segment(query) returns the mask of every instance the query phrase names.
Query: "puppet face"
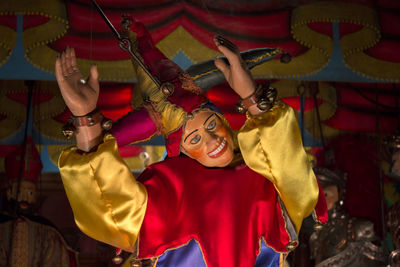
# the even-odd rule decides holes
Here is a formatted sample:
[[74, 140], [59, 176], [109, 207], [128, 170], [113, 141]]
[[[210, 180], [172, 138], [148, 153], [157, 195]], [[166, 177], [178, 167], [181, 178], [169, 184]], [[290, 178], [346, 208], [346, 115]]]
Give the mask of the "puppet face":
[[339, 199], [339, 194], [338, 189], [336, 185], [330, 185], [323, 188], [323, 191], [325, 195], [327, 205], [327, 209], [330, 210], [332, 210], [336, 205]]
[[20, 189], [18, 195], [18, 200], [17, 198], [18, 184], [17, 182], [13, 182], [11, 186], [8, 190], [7, 192], [7, 196], [8, 200], [14, 200], [18, 202], [19, 209], [24, 210], [26, 210], [30, 208], [36, 201], [36, 186], [33, 182], [25, 180], [20, 181]]
[[232, 161], [234, 154], [234, 144], [231, 129], [225, 125], [216, 113], [211, 111], [203, 111], [194, 114], [193, 119], [189, 119], [186, 123], [182, 137], [181, 146], [181, 151], [188, 156], [196, 160], [203, 165], [207, 167], [225, 167]]

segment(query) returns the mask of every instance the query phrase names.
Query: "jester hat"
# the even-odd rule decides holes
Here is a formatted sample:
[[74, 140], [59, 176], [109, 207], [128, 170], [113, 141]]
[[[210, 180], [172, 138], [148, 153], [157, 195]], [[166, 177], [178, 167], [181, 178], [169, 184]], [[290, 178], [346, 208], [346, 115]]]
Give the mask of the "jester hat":
[[5, 157], [5, 171], [7, 179], [11, 182], [15, 182], [19, 179], [31, 181], [32, 183], [37, 184], [41, 171], [43, 167], [38, 150], [37, 150], [32, 138], [33, 137], [28, 136], [24, 143], [19, 146]]
[[[216, 68], [213, 60], [209, 60], [190, 67], [187, 71], [182, 70], [179, 66], [166, 57], [155, 45], [149, 33], [142, 23], [136, 21], [129, 17], [124, 17], [122, 24], [126, 29], [125, 35], [130, 39], [136, 52], [151, 74], [162, 84], [168, 84], [172, 85], [169, 89], [163, 86], [158, 87], [144, 70], [133, 61], [137, 74], [138, 83], [146, 109], [157, 128], [149, 127], [155, 132], [160, 133], [164, 136], [166, 149], [169, 157], [174, 157], [179, 155], [183, 126], [190, 113], [200, 110], [210, 110], [219, 113], [217, 108], [202, 94], [208, 89], [216, 85], [225, 80], [223, 73]], [[281, 54], [282, 50], [278, 48], [262, 48], [242, 52], [241, 56], [250, 68], [272, 59]], [[118, 139], [124, 139], [123, 144], [130, 143], [137, 141], [137, 135], [135, 131], [129, 131], [133, 134], [124, 134], [133, 128], [131, 123], [138, 124], [136, 119], [138, 112], [135, 112], [122, 118], [116, 125], [112, 132], [117, 138], [118, 143], [121, 145]], [[145, 127], [143, 121], [149, 120], [146, 116], [142, 116], [139, 128], [139, 131], [143, 131]], [[222, 115], [220, 117], [227, 122]], [[146, 114], [142, 111], [142, 115]], [[223, 56], [222, 58], [227, 61]]]

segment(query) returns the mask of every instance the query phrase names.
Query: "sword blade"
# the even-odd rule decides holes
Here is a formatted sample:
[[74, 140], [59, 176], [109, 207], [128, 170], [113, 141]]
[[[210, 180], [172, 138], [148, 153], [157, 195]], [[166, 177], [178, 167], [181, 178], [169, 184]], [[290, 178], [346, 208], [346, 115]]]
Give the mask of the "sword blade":
[[95, 0], [91, 0], [92, 3], [95, 7], [104, 20], [118, 40], [120, 40], [122, 39], [119, 33], [115, 28], [108, 18], [107, 17], [101, 8], [97, 3]]

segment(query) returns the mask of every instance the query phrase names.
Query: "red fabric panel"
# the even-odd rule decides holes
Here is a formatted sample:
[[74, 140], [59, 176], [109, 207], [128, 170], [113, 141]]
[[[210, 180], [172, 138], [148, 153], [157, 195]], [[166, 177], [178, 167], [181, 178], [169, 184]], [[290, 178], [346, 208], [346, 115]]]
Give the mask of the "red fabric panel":
[[[398, 123], [398, 119], [396, 115], [396, 101], [400, 101], [399, 96], [400, 88], [396, 85], [394, 89], [392, 84], [379, 84], [379, 85], [371, 83], [331, 83], [337, 89], [338, 105], [337, 110], [333, 117], [324, 122], [328, 126], [338, 129], [343, 130], [367, 132], [377, 132], [377, 122], [379, 122], [379, 132], [386, 133], [394, 132], [396, 130]], [[378, 110], [375, 101], [377, 101], [381, 105]], [[379, 92], [379, 96], [376, 100], [376, 93]]]
[[206, 21], [211, 24], [223, 30], [231, 31], [234, 30], [234, 32], [256, 36], [264, 36], [270, 38], [276, 38], [285, 37], [290, 35], [290, 11], [286, 10], [282, 11], [278, 11], [266, 15], [252, 16], [236, 16], [221, 14], [208, 10], [196, 8], [186, 3], [183, 8], [202, 21]]
[[[279, 10], [261, 15], [230, 15], [212, 10], [206, 10], [189, 3], [178, 2], [170, 5], [162, 4], [153, 7], [148, 5], [144, 8], [140, 4], [131, 9], [125, 9], [123, 13], [132, 14], [135, 18], [148, 26], [152, 31], [152, 37], [156, 43], [169, 34], [180, 25], [202, 43], [212, 49], [217, 50], [211, 38], [217, 33], [222, 33], [234, 41], [241, 50], [259, 47], [279, 47], [295, 56], [302, 53], [308, 49], [295, 42], [290, 36], [290, 10]], [[104, 21], [90, 5], [76, 2], [67, 2], [71, 25], [67, 35], [51, 44], [51, 47], [58, 51], [62, 51], [68, 45], [76, 47], [77, 57], [101, 60], [125, 59], [129, 58], [126, 52], [121, 51], [117, 46], [115, 41]], [[105, 6], [104, 11], [116, 28], [121, 29], [120, 25], [122, 9], [109, 9]], [[127, 6], [133, 5], [129, 2], [119, 4]]]
[[379, 19], [382, 35], [382, 40], [378, 44], [371, 48], [367, 50], [367, 54], [373, 57], [386, 61], [398, 63], [400, 62], [400, 42], [397, 40], [400, 35], [400, 17], [399, 12], [394, 11], [392, 5], [388, 5], [388, 3], [384, 3], [387, 5], [383, 9], [378, 11]]
[[259, 251], [259, 237], [265, 236], [266, 243], [277, 251], [286, 251], [285, 245], [290, 241], [284, 227], [285, 223], [279, 205], [276, 192], [272, 183], [243, 164], [237, 168], [206, 168], [190, 158], [181, 156], [167, 159], [160, 163], [154, 164], [147, 168], [138, 178], [146, 187], [148, 194], [148, 200], [146, 213], [140, 233], [141, 241], [139, 245], [139, 258], [145, 258], [160, 255], [167, 249], [181, 246], [194, 237], [199, 243], [208, 266], [253, 266]]
[[135, 142], [147, 140], [157, 132], [157, 128], [154, 122], [145, 108], [141, 108], [124, 116], [123, 119], [117, 121], [113, 126], [110, 132], [116, 139], [119, 147], [125, 146]]
[[[125, 12], [133, 15], [138, 20], [146, 25], [157, 22], [180, 11], [179, 16], [184, 16], [188, 18], [192, 16], [203, 22], [207, 22], [216, 27], [230, 31], [235, 28], [235, 33], [243, 33], [255, 36], [263, 36], [273, 38], [285, 37], [290, 35], [290, 10], [277, 11], [266, 15], [251, 16], [253, 15], [243, 16], [238, 16], [220, 13], [212, 10], [206, 10], [195, 6], [189, 3], [180, 2], [170, 5], [165, 5], [153, 8], [153, 10], [147, 9], [140, 12], [140, 9], [132, 10], [125, 10]], [[75, 3], [67, 2], [71, 24], [71, 28], [78, 30], [90, 31], [92, 29], [107, 32], [109, 29], [100, 16], [89, 6], [83, 6]], [[117, 30], [121, 30], [121, 10], [108, 10], [104, 8], [106, 14]], [[178, 13], [174, 16], [178, 17]]]
[[332, 23], [330, 22], [313, 22], [307, 24], [309, 28], [319, 33], [332, 37]]
[[[32, 182], [37, 183], [42, 169], [43, 167], [38, 150], [37, 150], [35, 145], [31, 136], [28, 136], [26, 140], [14, 150], [8, 154], [5, 158], [4, 162], [4, 166], [7, 178], [11, 181], [16, 180], [20, 178], [30, 179]], [[23, 156], [23, 152], [25, 153]]]
[[380, 25], [381, 26], [381, 30], [384, 35], [400, 35], [400, 17], [399, 13], [393, 13], [392, 14], [393, 10], [390, 11], [386, 10], [382, 10], [378, 12]]
[[242, 127], [246, 120], [246, 115], [235, 112], [230, 112], [232, 113], [223, 113], [223, 114], [228, 121], [232, 129], [237, 130], [238, 130]]
[[68, 108], [66, 108], [62, 113], [52, 118], [55, 120], [61, 123], [66, 123], [71, 116], [72, 114]]
[[[39, 93], [35, 92], [32, 97], [33, 103], [33, 105], [36, 105], [47, 101], [51, 99], [54, 95], [50, 93], [42, 92]], [[23, 104], [26, 105], [27, 105], [28, 101], [28, 93], [26, 92], [18, 92], [14, 93], [8, 93], [7, 96], [10, 99]]]
[[49, 18], [41, 15], [24, 15], [23, 20], [23, 30], [27, 30], [26, 29], [35, 27], [45, 23], [49, 21]]
[[132, 97], [133, 93], [133, 85], [129, 84], [113, 83], [101, 83], [100, 88], [99, 100], [98, 101], [98, 105], [108, 109], [116, 107], [123, 107], [131, 104]]
[[389, 9], [392, 9], [395, 13], [397, 8], [397, 10], [400, 10], [400, 3], [399, 1], [387, 0], [378, 0], [376, 4], [377, 6]]
[[[95, 1], [101, 6], [108, 7], [120, 8], [124, 7], [131, 8], [144, 8], [147, 6], [158, 5], [164, 3], [170, 3], [174, 1], [162, 0], [133, 0], [135, 1], [129, 0], [97, 0], [99, 1]], [[82, 4], [90, 5], [90, 1], [88, 0], [77, 0], [73, 1]]]
[[122, 158], [123, 157], [134, 157], [139, 155], [143, 151], [142, 147], [134, 145], [129, 145], [127, 146], [123, 146], [118, 148], [119, 152]]
[[101, 83], [100, 89], [101, 88], [98, 101], [98, 106], [102, 111], [103, 115], [115, 121], [126, 114], [133, 110], [131, 104], [133, 89], [133, 85], [129, 84], [113, 83]]
[[233, 107], [238, 103], [239, 97], [227, 84], [223, 84], [212, 88], [205, 93], [206, 97], [218, 107], [220, 108], [227, 107]]
[[120, 118], [131, 111], [132, 111], [132, 107], [129, 105], [116, 109], [106, 109], [102, 107], [99, 104], [99, 107], [102, 111], [103, 115], [108, 118], [109, 118], [114, 121], [118, 120]]
[[362, 29], [363, 27], [362, 25], [351, 23], [344, 22], [340, 22], [339, 25], [339, 31], [341, 36], [342, 36], [356, 32]]
[[[343, 130], [361, 132], [369, 132], [371, 133], [376, 132], [376, 119], [378, 118], [372, 115], [348, 110], [344, 108], [338, 108], [334, 116], [323, 123], [335, 129]], [[398, 123], [398, 119], [394, 117], [385, 117], [381, 116], [379, 119], [380, 133], [393, 133], [397, 128]]]
[[16, 145], [5, 145], [1, 144], [0, 147], [0, 157], [5, 157], [12, 152], [16, 150], [18, 146]]
[[[67, 4], [70, 22], [71, 22], [71, 28], [81, 31], [91, 31], [92, 29], [97, 32], [109, 32], [110, 30], [107, 25], [91, 4], [87, 6], [83, 6], [70, 1]], [[140, 8], [135, 10], [117, 9], [111, 9], [103, 8], [106, 15], [117, 30], [121, 30], [121, 13], [131, 14], [136, 19], [147, 25], [147, 24], [154, 23], [165, 18], [175, 13], [181, 9], [180, 5], [175, 4], [167, 6], [162, 6], [162, 11], [160, 8], [146, 9], [140, 12]], [[132, 1], [129, 3], [134, 3], [137, 1]], [[101, 3], [98, 4], [102, 7]], [[122, 5], [126, 7], [126, 4]]]
[[[380, 85], [372, 84], [359, 84], [351, 83], [345, 84], [341, 83], [337, 83], [335, 86], [338, 96], [338, 105], [343, 106], [361, 108], [367, 108], [373, 113], [373, 116], [376, 116], [376, 109], [377, 107], [375, 101], [378, 101], [379, 104], [387, 106], [389, 108], [395, 109], [397, 104], [400, 100], [400, 88], [393, 88], [393, 84], [384, 84]], [[377, 92], [379, 94], [376, 100]], [[381, 106], [379, 110], [383, 110]]]
[[0, 15], [0, 25], [8, 27], [15, 30], [16, 32], [17, 26], [17, 16], [12, 14], [13, 15], [6, 15], [2, 14], [4, 15]]
[[122, 60], [129, 59], [129, 54], [125, 51], [121, 50], [118, 45], [118, 41], [111, 38], [111, 33], [109, 33], [110, 37], [109, 39], [91, 39], [89, 34], [86, 36], [81, 37], [75, 36], [68, 34], [52, 43], [49, 46], [57, 51], [63, 51], [68, 46], [75, 48], [76, 55], [78, 58], [98, 60]]
[[[299, 97], [285, 97], [287, 98], [282, 98], [282, 102], [283, 101], [298, 111], [300, 111], [300, 101]], [[305, 98], [305, 102], [304, 111], [306, 112], [309, 110], [314, 109], [315, 107], [314, 99], [312, 98], [307, 97]], [[321, 105], [323, 102], [323, 100], [317, 98], [317, 105]]]
[[328, 222], [328, 218], [327, 205], [324, 193], [322, 188], [320, 184], [317, 179], [317, 181], [319, 189], [318, 201], [317, 204], [314, 209], [318, 219], [321, 223], [326, 223]]
[[331, 164], [324, 163], [324, 156], [322, 153], [318, 155], [318, 165], [322, 165], [330, 168], [334, 170], [338, 170], [347, 173], [347, 182], [344, 206], [351, 216], [368, 219], [373, 222], [376, 230], [380, 233], [382, 223], [380, 209], [380, 202], [382, 198], [380, 193], [379, 176], [380, 169], [379, 157], [377, 152], [378, 146], [376, 141], [365, 136], [359, 135], [353, 136], [343, 136], [336, 138], [329, 143], [327, 147], [333, 150], [335, 157], [335, 162]]

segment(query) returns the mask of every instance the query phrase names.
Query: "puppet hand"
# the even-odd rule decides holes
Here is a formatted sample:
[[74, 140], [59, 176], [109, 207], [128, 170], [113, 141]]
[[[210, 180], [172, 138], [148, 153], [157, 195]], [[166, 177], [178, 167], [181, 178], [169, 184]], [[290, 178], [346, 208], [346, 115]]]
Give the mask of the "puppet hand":
[[76, 116], [81, 116], [93, 111], [96, 107], [99, 93], [98, 68], [94, 65], [90, 68], [90, 73], [87, 83], [84, 79], [77, 65], [76, 60], [75, 52], [73, 48], [67, 48], [56, 61], [55, 66], [55, 75], [63, 98], [70, 111]]
[[230, 86], [241, 98], [245, 98], [249, 96], [254, 93], [255, 89], [255, 84], [253, 79], [247, 66], [241, 57], [237, 46], [228, 40], [221, 36], [214, 36], [214, 42], [221, 53], [223, 53], [229, 62], [229, 66], [223, 59], [216, 58], [215, 63], [216, 67], [221, 70]]

